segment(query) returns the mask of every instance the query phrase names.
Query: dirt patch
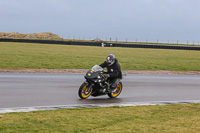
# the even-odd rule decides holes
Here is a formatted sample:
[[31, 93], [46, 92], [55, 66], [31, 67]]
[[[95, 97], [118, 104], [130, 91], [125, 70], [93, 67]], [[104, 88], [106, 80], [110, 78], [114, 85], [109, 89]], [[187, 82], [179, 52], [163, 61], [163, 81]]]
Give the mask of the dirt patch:
[[125, 70], [125, 72], [127, 72], [129, 74], [145, 74], [160, 75], [200, 75], [200, 71], [189, 71], [183, 72], [175, 71], [171, 71], [157, 70], [152, 71], [154, 70]]
[[49, 32], [35, 33], [26, 34], [24, 33], [14, 33], [0, 32], [0, 37], [5, 38], [13, 38], [28, 39], [61, 39], [59, 35]]
[[[86, 73], [88, 69], [0, 69], [0, 73]], [[189, 71], [185, 72], [171, 71], [155, 70], [156, 71], [150, 70], [123, 70], [123, 72], [126, 72], [128, 74], [143, 74], [160, 75], [200, 75], [200, 71]]]

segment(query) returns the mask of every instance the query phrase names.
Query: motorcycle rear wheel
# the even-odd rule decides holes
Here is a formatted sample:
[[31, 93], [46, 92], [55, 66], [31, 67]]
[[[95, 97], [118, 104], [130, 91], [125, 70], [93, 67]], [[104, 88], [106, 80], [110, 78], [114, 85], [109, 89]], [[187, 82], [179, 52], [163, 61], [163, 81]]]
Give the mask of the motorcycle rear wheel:
[[122, 82], [119, 82], [117, 86], [117, 88], [116, 92], [112, 92], [108, 93], [108, 96], [111, 98], [116, 98], [121, 92], [123, 87]]
[[91, 94], [93, 89], [92, 87], [89, 91], [88, 88], [89, 87], [88, 83], [86, 83], [84, 82], [80, 87], [78, 92], [79, 96], [81, 99], [85, 99], [89, 97]]

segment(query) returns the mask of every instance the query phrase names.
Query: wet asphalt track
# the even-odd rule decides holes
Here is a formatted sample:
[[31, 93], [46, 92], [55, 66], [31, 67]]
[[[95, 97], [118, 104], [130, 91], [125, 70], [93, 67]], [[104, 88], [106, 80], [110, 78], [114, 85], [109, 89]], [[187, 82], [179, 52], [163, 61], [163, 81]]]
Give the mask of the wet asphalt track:
[[90, 97], [85, 100], [81, 100], [78, 96], [78, 91], [79, 87], [84, 80], [84, 74], [42, 74], [36, 73], [32, 74], [28, 73], [0, 73], [0, 109], [5, 108], [25, 107], [40, 106], [46, 106], [69, 105], [97, 104], [118, 104], [122, 103], [151, 102], [182, 101], [191, 101], [200, 100], [200, 76], [172, 75], [135, 75], [131, 74], [127, 75], [123, 81], [123, 90], [119, 97], [114, 99], [110, 99], [107, 95], [98, 97]]

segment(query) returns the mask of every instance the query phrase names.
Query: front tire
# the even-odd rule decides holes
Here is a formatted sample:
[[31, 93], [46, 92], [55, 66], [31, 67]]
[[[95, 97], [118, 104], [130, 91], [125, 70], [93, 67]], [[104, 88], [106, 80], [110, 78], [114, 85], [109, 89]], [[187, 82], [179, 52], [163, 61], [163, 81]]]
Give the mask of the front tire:
[[116, 92], [112, 92], [108, 93], [108, 96], [111, 98], [116, 98], [121, 92], [123, 87], [122, 82], [119, 82], [117, 86], [117, 88]]
[[[88, 98], [91, 95], [93, 88], [91, 88], [89, 89], [90, 86], [89, 85], [88, 83], [86, 83], [85, 82], [80, 87], [78, 92], [79, 96], [81, 99], [85, 99]], [[88, 89], [89, 89], [89, 90]]]

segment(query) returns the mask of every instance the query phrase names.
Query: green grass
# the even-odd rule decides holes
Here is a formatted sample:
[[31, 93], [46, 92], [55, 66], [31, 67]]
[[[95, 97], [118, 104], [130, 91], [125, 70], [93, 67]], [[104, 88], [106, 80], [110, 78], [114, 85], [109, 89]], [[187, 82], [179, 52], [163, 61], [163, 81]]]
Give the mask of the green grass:
[[200, 51], [173, 50], [153, 49], [131, 48], [100, 47], [78, 46], [41, 44], [23, 43], [4, 42], [0, 42], [0, 68], [3, 69], [65, 69], [87, 69], [96, 64], [99, 64], [105, 61], [106, 56], [111, 53], [115, 54], [119, 61], [123, 70], [162, 70], [185, 71], [200, 71]]
[[141, 133], [195, 133], [200, 132], [200, 104], [180, 104], [176, 105], [165, 105], [147, 106], [125, 107], [94, 108], [74, 109], [63, 109], [48, 111], [42, 111], [23, 113], [14, 113], [0, 114], [0, 133], [15, 132], [40, 132], [44, 133], [55, 132], [60, 132], [79, 133], [92, 132], [96, 133], [119, 132], [128, 133], [126, 132], [134, 133], [132, 132]]

